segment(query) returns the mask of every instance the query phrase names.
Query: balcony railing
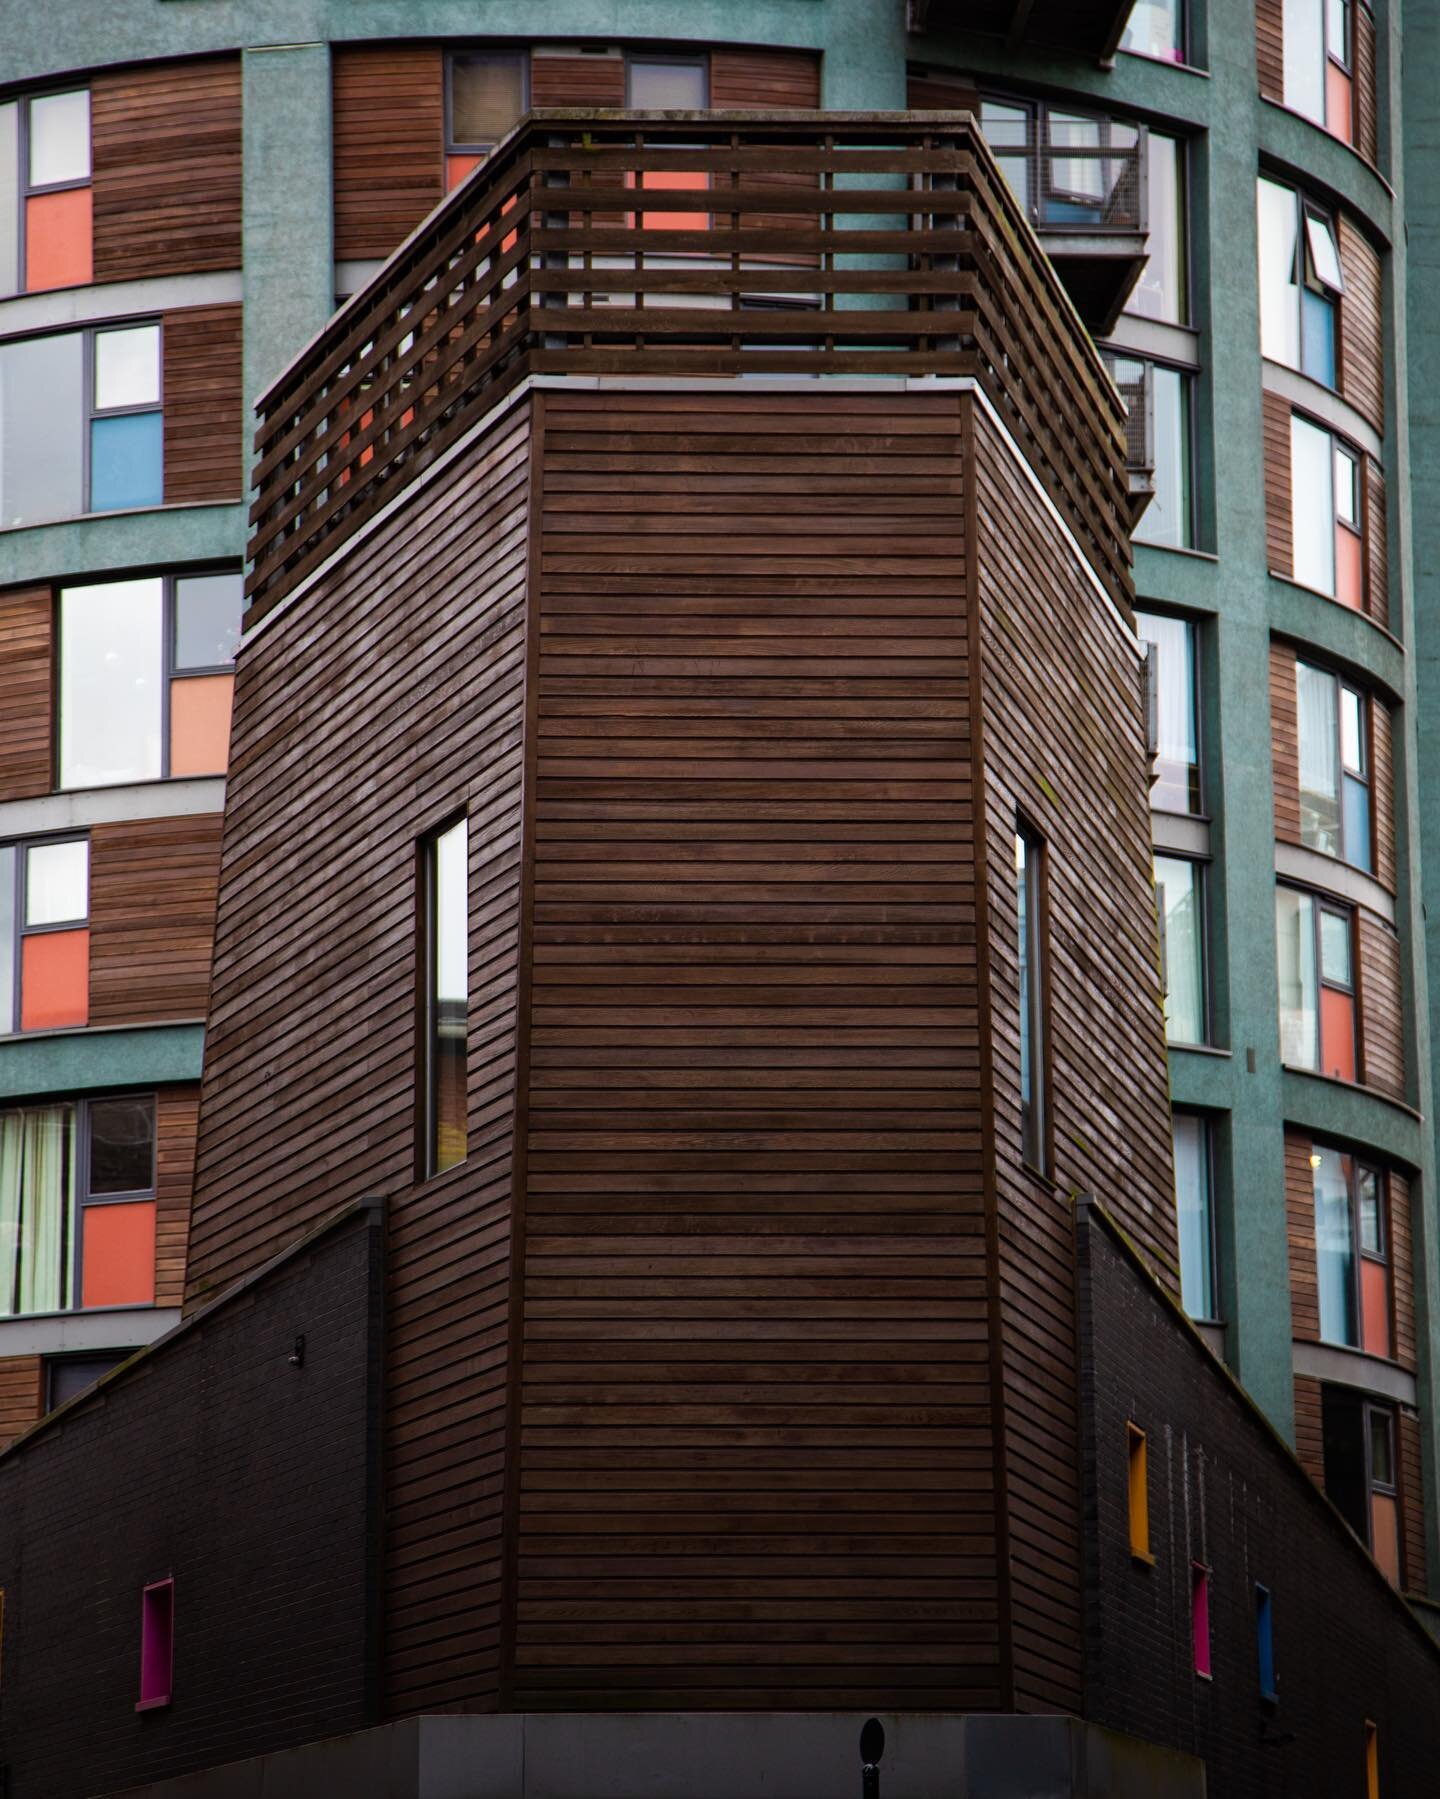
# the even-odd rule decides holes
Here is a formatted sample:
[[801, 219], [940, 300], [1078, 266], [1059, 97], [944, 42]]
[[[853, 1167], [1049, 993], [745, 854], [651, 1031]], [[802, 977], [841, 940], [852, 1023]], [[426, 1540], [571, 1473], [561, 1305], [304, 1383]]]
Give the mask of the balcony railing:
[[248, 592], [253, 623], [529, 374], [676, 378], [970, 376], [983, 389], [1117, 599], [1130, 597], [1124, 407], [969, 114], [591, 114], [543, 110], [529, 115], [302, 353], [260, 402]]

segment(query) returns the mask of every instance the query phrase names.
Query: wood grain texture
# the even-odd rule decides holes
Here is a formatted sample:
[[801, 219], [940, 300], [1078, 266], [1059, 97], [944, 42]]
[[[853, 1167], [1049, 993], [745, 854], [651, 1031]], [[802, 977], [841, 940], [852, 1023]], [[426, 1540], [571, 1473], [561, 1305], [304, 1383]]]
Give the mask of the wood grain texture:
[[95, 825], [90, 832], [90, 1024], [96, 1025], [202, 1019], [206, 1013], [219, 867], [221, 816], [213, 814]]
[[50, 793], [52, 784], [53, 678], [52, 641], [54, 602], [49, 586], [0, 592], [0, 801], [28, 798]]
[[0, 1450], [4, 1449], [18, 1436], [38, 1420], [43, 1410], [43, 1372], [41, 1359], [38, 1355], [0, 1359]]
[[157, 1183], [156, 1234], [156, 1302], [157, 1306], [180, 1306], [184, 1298], [186, 1256], [194, 1176], [199, 1107], [199, 1086], [162, 1088], [157, 1096], [156, 1147]]
[[1412, 1214], [1411, 1182], [1393, 1169], [1387, 1176], [1394, 1299], [1395, 1359], [1412, 1374], [1417, 1371], [1417, 1342], [1414, 1246]]
[[1340, 310], [1340, 391], [1378, 433], [1385, 432], [1385, 402], [1383, 364], [1382, 273], [1379, 253], [1347, 214], [1338, 215], [1339, 253], [1345, 288]]
[[1354, 26], [1356, 149], [1372, 164], [1378, 164], [1377, 50], [1375, 21], [1369, 8], [1362, 0], [1351, 8]]
[[234, 269], [241, 266], [242, 131], [240, 58], [229, 56], [96, 73], [91, 84], [93, 165], [94, 279], [99, 282]]
[[1365, 458], [1365, 501], [1366, 611], [1372, 620], [1389, 630], [1388, 531], [1385, 478], [1380, 466], [1372, 459]]
[[532, 54], [530, 68], [531, 102], [534, 107], [569, 106], [625, 107], [626, 102], [626, 64], [623, 56], [555, 53], [538, 50]]
[[1300, 837], [1298, 711], [1295, 651], [1290, 645], [1272, 640], [1269, 654], [1275, 836], [1279, 841], [1299, 845]]
[[1390, 710], [1378, 695], [1373, 695], [1370, 706], [1376, 877], [1390, 892], [1395, 892], [1397, 883], [1397, 849], [1395, 815], [1395, 788], [1393, 746], [1393, 722]]
[[[985, 969], [993, 1111], [987, 1134], [993, 1144], [1004, 1418], [1004, 1469], [1011, 1582], [1013, 1704], [1022, 1711], [1079, 1710], [1082, 1667], [1073, 1241], [1068, 1192], [1101, 1195], [1164, 1285], [1178, 1294], [1167, 1070], [1160, 999], [1144, 746], [1139, 670], [1112, 618], [1047, 525], [1032, 487], [976, 407], [977, 619], [981, 657], [976, 708], [984, 751], [984, 858], [989, 947]], [[1054, 1185], [1022, 1168], [1019, 1099], [1019, 1005], [1014, 836], [1021, 815], [1044, 838], [1047, 1047]]]
[[1309, 1376], [1297, 1375], [1295, 1379], [1296, 1455], [1308, 1474], [1323, 1491], [1324, 1483], [1324, 1452], [1322, 1387], [1319, 1381]]
[[1289, 578], [1293, 573], [1293, 538], [1291, 468], [1291, 408], [1281, 395], [1265, 392], [1263, 396], [1263, 456], [1267, 559], [1270, 572]]
[[1428, 1562], [1425, 1523], [1421, 1425], [1418, 1415], [1407, 1407], [1400, 1407], [1398, 1415], [1398, 1438], [1400, 1505], [1402, 1530], [1403, 1586], [1407, 1592], [1428, 1595]]
[[1406, 1094], [1404, 1049], [1403, 995], [1398, 934], [1388, 924], [1362, 909], [1357, 913], [1360, 984], [1360, 1015], [1364, 1084], [1402, 1101]]
[[334, 203], [334, 255], [338, 261], [387, 257], [444, 195], [444, 52], [437, 44], [344, 44], [332, 50], [332, 108]]
[[167, 503], [237, 500], [244, 490], [241, 306], [229, 304], [167, 312], [163, 317], [164, 407], [164, 496]]
[[1320, 1342], [1318, 1275], [1315, 1236], [1314, 1177], [1310, 1162], [1312, 1143], [1308, 1134], [1288, 1129], [1285, 1134], [1285, 1193], [1292, 1335], [1297, 1341]]
[[1284, 101], [1283, 0], [1256, 0], [1257, 63], [1260, 93], [1267, 98], [1280, 102]]
[[710, 52], [710, 106], [718, 110], [753, 109], [818, 108], [821, 104], [820, 57], [814, 52], [725, 47], [717, 47]]

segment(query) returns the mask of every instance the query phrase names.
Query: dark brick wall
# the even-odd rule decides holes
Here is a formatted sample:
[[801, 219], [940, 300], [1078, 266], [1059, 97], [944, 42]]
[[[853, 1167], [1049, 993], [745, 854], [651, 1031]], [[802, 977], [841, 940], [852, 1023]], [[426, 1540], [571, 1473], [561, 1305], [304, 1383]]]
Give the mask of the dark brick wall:
[[[1440, 1752], [1440, 1654], [1305, 1473], [1161, 1294], [1097, 1208], [1081, 1203], [1078, 1226], [1082, 1447], [1086, 1524], [1087, 1717], [1205, 1758], [1210, 1792], [1232, 1799], [1364, 1793], [1364, 1722], [1378, 1726], [1382, 1795], [1431, 1793]], [[1148, 1433], [1152, 1567], [1133, 1561], [1129, 1553], [1127, 1419]], [[1212, 1680], [1192, 1671], [1191, 1562], [1210, 1566]], [[1257, 1582], [1272, 1592], [1278, 1704], [1259, 1698], [1254, 1597]]]
[[[358, 1208], [66, 1410], [0, 1462], [0, 1583], [6, 1595], [0, 1686], [0, 1761], [8, 1770], [7, 1799], [75, 1799], [353, 1729], [371, 1720], [375, 1638], [381, 1251], [378, 1210]], [[141, 1588], [168, 1575], [175, 1579], [174, 1698], [169, 1708], [137, 1715]], [[288, 1361], [300, 1333], [306, 1338], [303, 1367]]]

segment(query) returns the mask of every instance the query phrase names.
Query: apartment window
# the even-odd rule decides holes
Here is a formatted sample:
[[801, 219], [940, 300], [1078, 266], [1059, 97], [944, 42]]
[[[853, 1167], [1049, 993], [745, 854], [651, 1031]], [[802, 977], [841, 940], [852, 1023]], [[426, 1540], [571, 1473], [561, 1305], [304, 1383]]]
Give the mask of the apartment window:
[[1344, 288], [1334, 218], [1290, 188], [1261, 176], [1257, 189], [1262, 354], [1332, 388], [1336, 386], [1337, 313]]
[[425, 946], [426, 1050], [425, 1059], [426, 1173], [434, 1175], [463, 1161], [467, 1152], [468, 911], [468, 833], [463, 817], [427, 840], [424, 850], [426, 921]]
[[49, 1413], [85, 1392], [135, 1352], [132, 1348], [98, 1354], [70, 1354], [47, 1357], [44, 1364], [45, 1411]]
[[1358, 452], [1327, 431], [1294, 414], [1291, 420], [1291, 483], [1294, 580], [1326, 594], [1359, 611], [1364, 605], [1364, 571], [1361, 475], [1362, 464]]
[[[708, 107], [709, 71], [707, 58], [658, 58], [630, 56], [626, 65], [627, 106], [640, 111], [703, 111]], [[709, 176], [703, 172], [649, 170], [627, 177], [627, 184], [660, 191], [682, 191], [709, 187]], [[710, 216], [707, 212], [653, 211], [638, 215], [641, 228], [677, 231], [701, 231], [709, 228]]]
[[522, 51], [508, 52], [452, 52], [447, 59], [446, 146], [447, 189], [456, 186], [513, 127], [529, 106], [528, 54]]
[[1326, 1386], [1321, 1390], [1325, 1492], [1393, 1584], [1401, 1584], [1398, 1478], [1394, 1410], [1349, 1387]]
[[1351, 0], [1285, 0], [1283, 12], [1284, 102], [1347, 142], [1353, 141], [1353, 24]]
[[1127, 463], [1131, 468], [1151, 470], [1153, 496], [1132, 533], [1135, 542], [1168, 548], [1187, 548], [1193, 545], [1191, 374], [1187, 371], [1114, 351], [1101, 351], [1103, 359], [1127, 408]]
[[89, 840], [81, 835], [0, 845], [0, 1034], [81, 1026], [88, 1022], [89, 974]]
[[1212, 1320], [1219, 1315], [1216, 1296], [1211, 1142], [1209, 1121], [1197, 1114], [1176, 1111], [1173, 1117], [1173, 1147], [1182, 1301], [1186, 1314], [1196, 1320]]
[[1392, 1300], [1387, 1193], [1383, 1171], [1342, 1150], [1314, 1144], [1310, 1157], [1313, 1179], [1320, 1339], [1388, 1359], [1392, 1355]]
[[1273, 1629], [1273, 1602], [1270, 1590], [1258, 1583], [1255, 1589], [1256, 1633], [1259, 1693], [1262, 1700], [1274, 1704], [1278, 1699]]
[[1136, 0], [1119, 47], [1128, 52], [1174, 62], [1184, 62], [1186, 54], [1184, 0]]
[[0, 343], [0, 529], [98, 512], [160, 505], [163, 500], [163, 429], [161, 379], [161, 331], [156, 323], [90, 329]]
[[1366, 1799], [1380, 1799], [1380, 1786], [1378, 1752], [1378, 1733], [1376, 1725], [1367, 1719], [1364, 1724]]
[[1306, 846], [1346, 862], [1368, 873], [1373, 872], [1369, 707], [1365, 695], [1328, 671], [1297, 660], [1297, 719], [1299, 746], [1299, 796], [1301, 841]]
[[88, 90], [80, 89], [19, 99], [0, 105], [0, 298], [22, 292], [33, 292], [87, 283], [92, 279], [92, 217], [90, 101]]
[[1127, 1423], [1127, 1447], [1128, 1477], [1127, 1498], [1129, 1545], [1132, 1558], [1148, 1563], [1153, 1561], [1150, 1546], [1150, 1533], [1147, 1442], [1146, 1433], [1133, 1423]]
[[1048, 1153], [1043, 944], [1043, 848], [1040, 839], [1022, 827], [1015, 832], [1015, 876], [1019, 994], [1021, 1145], [1024, 1162], [1041, 1173], [1048, 1171]]
[[155, 1272], [155, 1103], [152, 1095], [125, 1095], [0, 1111], [0, 1317], [104, 1306], [153, 1304]]
[[1276, 913], [1281, 1049], [1285, 1064], [1353, 1083], [1358, 1077], [1356, 985], [1354, 975], [1354, 910], [1299, 889], [1282, 885], [1277, 888]]
[[234, 657], [238, 644], [243, 594], [240, 573], [228, 571], [170, 575], [63, 588], [60, 595], [59, 786], [66, 790], [175, 777], [223, 774], [227, 767]]
[[1208, 1036], [1207, 1025], [1204, 915], [1204, 871], [1202, 865], [1190, 859], [1156, 855], [1154, 865], [1167, 1042], [1179, 1044], [1205, 1044]]
[[1134, 231], [1141, 228], [1140, 181], [1146, 158], [1146, 128], [1127, 121], [1087, 114], [1011, 97], [981, 96], [981, 125], [1001, 170], [1028, 217], [1041, 226], [1100, 231], [1113, 230]]
[[1125, 311], [1165, 322], [1183, 325], [1189, 323], [1186, 190], [1184, 145], [1177, 139], [1151, 130], [1147, 135], [1145, 165], [1148, 205], [1149, 255], [1136, 286], [1126, 302]]
[[1202, 811], [1198, 718], [1197, 631], [1192, 621], [1137, 610], [1134, 621], [1137, 633], [1151, 648], [1155, 666], [1156, 730], [1157, 748], [1150, 806], [1157, 811], [1194, 815]]
[[135, 1709], [141, 1711], [159, 1708], [171, 1703], [173, 1687], [174, 1578], [146, 1585], [142, 1593], [139, 1699]]
[[1193, 1562], [1191, 1570], [1193, 1668], [1196, 1674], [1207, 1679], [1212, 1678], [1210, 1615], [1210, 1570], [1201, 1563]]

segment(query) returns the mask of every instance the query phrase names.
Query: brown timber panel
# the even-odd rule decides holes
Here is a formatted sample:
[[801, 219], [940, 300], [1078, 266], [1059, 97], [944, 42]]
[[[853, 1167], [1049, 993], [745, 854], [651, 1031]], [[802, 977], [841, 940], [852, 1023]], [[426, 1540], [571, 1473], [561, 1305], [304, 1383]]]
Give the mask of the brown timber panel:
[[0, 1450], [6, 1448], [14, 1439], [41, 1417], [43, 1399], [41, 1358], [36, 1355], [0, 1360]]
[[801, 51], [717, 48], [710, 55], [710, 106], [716, 110], [739, 109], [775, 110], [796, 108], [813, 109], [821, 105], [820, 60], [816, 53]]
[[531, 57], [531, 105], [537, 108], [563, 106], [616, 108], [626, 105], [626, 64], [623, 55], [570, 53], [552, 54], [538, 50]]
[[1361, 1023], [1363, 1044], [1363, 1077], [1365, 1084], [1403, 1101], [1406, 1089], [1404, 1059], [1403, 1008], [1399, 943], [1395, 929], [1362, 909], [1358, 915]]
[[1400, 1408], [1399, 1415], [1400, 1506], [1403, 1536], [1403, 1586], [1406, 1591], [1426, 1595], [1428, 1587], [1421, 1435], [1419, 1417], [1408, 1408]]
[[994, 1707], [1000, 1699], [977, 1031], [962, 472], [957, 398], [834, 395], [811, 393], [547, 394], [545, 408], [518, 1609], [513, 1706], [521, 1708]]
[[1283, 37], [1283, 0], [1256, 0], [1257, 59], [1260, 91], [1267, 98], [1284, 102]]
[[1376, 431], [1383, 434], [1385, 428], [1384, 407], [1381, 264], [1377, 251], [1345, 213], [1338, 217], [1339, 254], [1346, 288], [1341, 304], [1340, 389], [1346, 400], [1360, 411]]
[[1285, 1187], [1292, 1335], [1295, 1340], [1311, 1342], [1320, 1341], [1317, 1259], [1316, 1255], [1314, 1182], [1310, 1159], [1312, 1144], [1308, 1135], [1289, 1130], [1285, 1134]]
[[156, 1158], [157, 1162], [156, 1305], [179, 1306], [184, 1298], [185, 1266], [194, 1175], [200, 1092], [198, 1085], [160, 1090], [157, 1100]]
[[1356, 105], [1356, 146], [1360, 154], [1373, 164], [1378, 163], [1377, 52], [1375, 22], [1369, 8], [1363, 2], [1353, 6], [1355, 57]]
[[212, 951], [222, 818], [217, 813], [185, 817], [95, 825], [91, 833], [90, 1021], [92, 1025], [204, 1018], [206, 1008]]
[[387, 257], [444, 195], [444, 54], [438, 45], [339, 45], [333, 52], [332, 74], [334, 202], [334, 253], [337, 261]]
[[910, 70], [907, 80], [907, 107], [916, 110], [968, 110], [979, 114], [980, 95], [972, 77], [941, 70]]
[[237, 269], [241, 266], [242, 127], [240, 58], [231, 56], [96, 74], [92, 83], [94, 279], [104, 281]]
[[240, 305], [220, 305], [165, 313], [163, 320], [164, 400], [164, 495], [167, 503], [239, 500], [243, 493], [245, 447], [242, 442], [242, 329]]
[[1410, 1182], [1393, 1169], [1387, 1176], [1389, 1200], [1389, 1223], [1394, 1291], [1395, 1359], [1412, 1373], [1417, 1371], [1417, 1350], [1414, 1257]]
[[[228, 817], [189, 1274], [189, 1305], [223, 1288], [348, 1200], [377, 1191], [390, 1197], [387, 1255], [385, 1702], [392, 1713], [493, 1707], [499, 1684], [500, 1572], [514, 1109], [528, 486], [528, 408], [518, 407], [442, 475], [409, 491], [405, 505], [239, 657]], [[470, 854], [468, 1159], [443, 1175], [417, 1184], [418, 840], [467, 805]]]
[[1295, 1378], [1296, 1452], [1297, 1458], [1315, 1483], [1324, 1490], [1324, 1472], [1323, 1404], [1321, 1382], [1311, 1377], [1298, 1374]]
[[[978, 545], [977, 625], [981, 660], [975, 709], [982, 733], [988, 1038], [992, 1069], [994, 1164], [1015, 1708], [1025, 1711], [1078, 1711], [1081, 1699], [1081, 1567], [1072, 1216], [1066, 1194], [1086, 1190], [1102, 1197], [1168, 1290], [1178, 1295], [1172, 1149], [1159, 981], [1143, 717], [1136, 659], [1110, 610], [1058, 535], [1025, 467], [976, 407], [974, 499]], [[1048, 1054], [1055, 1185], [1022, 1169], [1019, 1094], [1019, 986], [1013, 833], [1022, 811], [1045, 840]]]
[[1372, 718], [1372, 749], [1374, 776], [1374, 794], [1376, 875], [1382, 884], [1393, 893], [1397, 882], [1393, 742], [1393, 722], [1390, 710], [1378, 695], [1373, 697], [1370, 709]]
[[1291, 407], [1283, 397], [1266, 391], [1263, 396], [1263, 438], [1267, 555], [1269, 570], [1289, 578], [1293, 572], [1293, 537], [1291, 471]]
[[1384, 476], [1379, 464], [1366, 458], [1365, 520], [1367, 573], [1366, 609], [1369, 616], [1382, 627], [1389, 628], [1387, 514]]
[[45, 587], [0, 593], [0, 801], [47, 795], [52, 789], [52, 624], [54, 605], [51, 589]]
[[1270, 648], [1270, 676], [1275, 834], [1278, 840], [1293, 844], [1300, 843], [1298, 713], [1295, 651], [1287, 644], [1272, 641]]

